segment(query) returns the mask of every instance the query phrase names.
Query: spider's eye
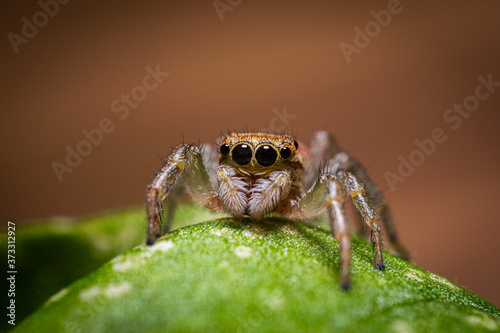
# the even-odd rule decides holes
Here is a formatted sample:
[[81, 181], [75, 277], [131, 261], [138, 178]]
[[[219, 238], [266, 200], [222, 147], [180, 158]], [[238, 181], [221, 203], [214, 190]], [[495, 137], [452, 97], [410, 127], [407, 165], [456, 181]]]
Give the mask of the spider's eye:
[[294, 139], [293, 144], [296, 150], [297, 148], [298, 150], [299, 145], [297, 141], [296, 142]]
[[225, 156], [227, 156], [229, 154], [230, 150], [230, 148], [228, 144], [227, 143], [220, 146], [220, 153]]
[[290, 157], [291, 155], [291, 149], [287, 147], [283, 147], [280, 151], [280, 154], [282, 158], [286, 159]]
[[277, 153], [275, 149], [268, 145], [263, 145], [258, 148], [256, 152], [255, 157], [258, 163], [262, 166], [269, 166], [273, 165], [276, 161], [277, 157]]
[[252, 156], [252, 148], [248, 145], [243, 143], [235, 146], [232, 151], [232, 157], [233, 161], [239, 165], [244, 165], [248, 164], [251, 160]]

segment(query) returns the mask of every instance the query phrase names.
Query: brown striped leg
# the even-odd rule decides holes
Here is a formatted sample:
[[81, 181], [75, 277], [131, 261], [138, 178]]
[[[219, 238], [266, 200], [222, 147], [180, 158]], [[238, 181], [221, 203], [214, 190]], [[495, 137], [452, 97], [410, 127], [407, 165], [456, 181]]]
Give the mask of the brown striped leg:
[[366, 190], [366, 194], [373, 207], [380, 207], [376, 209], [380, 212], [381, 220], [384, 226], [387, 238], [399, 257], [408, 261], [410, 257], [409, 253], [399, 240], [389, 207], [387, 205], [383, 196], [377, 187], [373, 183], [360, 163], [354, 158], [346, 152], [341, 152], [336, 155], [330, 160], [328, 170], [329, 173], [336, 174], [341, 170], [346, 170], [355, 176], [364, 186]]
[[355, 208], [361, 215], [366, 224], [371, 228], [371, 239], [375, 255], [375, 266], [380, 270], [384, 270], [385, 266], [383, 259], [381, 244], [381, 230], [380, 219], [376, 211], [370, 203], [363, 186], [353, 174], [343, 171], [338, 171], [337, 176], [347, 189], [350, 195]]
[[342, 185], [338, 179], [333, 177], [327, 177], [331, 179], [327, 182], [325, 203], [326, 203], [328, 219], [332, 230], [332, 233], [339, 242], [341, 261], [341, 270], [340, 285], [345, 290], [349, 289], [350, 285], [350, 273], [351, 251], [351, 233], [345, 211], [344, 200], [345, 196]]
[[309, 144], [310, 149], [305, 167], [304, 180], [304, 186], [306, 189], [312, 187], [318, 179], [320, 175], [321, 169], [333, 156], [340, 152], [340, 148], [335, 139], [328, 131], [316, 131], [313, 135], [310, 145]]
[[292, 211], [288, 215], [295, 218], [311, 218], [322, 214], [326, 206], [327, 215], [333, 236], [339, 241], [341, 268], [340, 287], [345, 290], [349, 289], [350, 285], [351, 240], [350, 227], [345, 213], [344, 202], [345, 192], [341, 183], [334, 175], [327, 174], [320, 177], [314, 186], [305, 194], [300, 199], [292, 208]]
[[162, 203], [171, 193], [176, 183], [184, 173], [184, 180], [193, 198], [203, 205], [210, 209], [216, 209], [219, 202], [217, 195], [214, 190], [208, 174], [204, 166], [200, 150], [195, 144], [184, 144], [176, 147], [168, 157], [164, 165], [150, 184], [147, 189], [147, 200], [146, 205], [148, 222], [147, 225], [147, 244], [152, 245], [161, 234], [161, 229]]

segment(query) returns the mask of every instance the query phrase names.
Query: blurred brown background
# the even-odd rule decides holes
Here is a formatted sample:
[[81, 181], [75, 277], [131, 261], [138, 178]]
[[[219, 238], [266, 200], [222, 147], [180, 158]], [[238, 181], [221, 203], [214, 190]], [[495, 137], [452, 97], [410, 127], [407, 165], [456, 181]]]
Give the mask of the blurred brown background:
[[[498, 244], [500, 217], [498, 198], [500, 150], [499, 120], [500, 86], [494, 91], [455, 130], [442, 118], [447, 110], [475, 93], [479, 75], [500, 83], [500, 4], [495, 2], [463, 2], [402, 1], [399, 5], [394, 1], [366, 1], [353, 5], [347, 2], [237, 1], [215, 2], [186, 3], [161, 1], [88, 3], [76, 1], [50, 8], [53, 17], [45, 16], [39, 3], [2, 2], [2, 47], [1, 75], [3, 102], [1, 117], [1, 221], [20, 221], [56, 215], [76, 216], [142, 203], [146, 184], [172, 146], [183, 141], [213, 141], [226, 129], [281, 127], [307, 142], [315, 130], [326, 129], [334, 133], [345, 149], [360, 159], [386, 196], [392, 208], [402, 240], [411, 250], [420, 266], [452, 280], [500, 306], [500, 248]], [[417, 158], [415, 139], [428, 139], [435, 128], [443, 128], [447, 138], [403, 181], [391, 188], [386, 179], [387, 172], [398, 173], [399, 156]], [[53, 161], [66, 165], [67, 147], [85, 149], [83, 130], [96, 129], [105, 118], [112, 129], [93, 150], [59, 179], [53, 168]], [[356, 29], [370, 28], [370, 43], [358, 36], [358, 50], [348, 60], [339, 45], [355, 45]], [[157, 86], [151, 78], [145, 79], [150, 91], [141, 88], [149, 67], [170, 73]], [[120, 96], [133, 93], [138, 103], [128, 108]], [[35, 21], [40, 26], [36, 34], [26, 26], [22, 43], [24, 24]], [[381, 28], [370, 11], [375, 11], [385, 22]], [[393, 9], [390, 20], [379, 11]], [[288, 118], [275, 116], [285, 110]]]

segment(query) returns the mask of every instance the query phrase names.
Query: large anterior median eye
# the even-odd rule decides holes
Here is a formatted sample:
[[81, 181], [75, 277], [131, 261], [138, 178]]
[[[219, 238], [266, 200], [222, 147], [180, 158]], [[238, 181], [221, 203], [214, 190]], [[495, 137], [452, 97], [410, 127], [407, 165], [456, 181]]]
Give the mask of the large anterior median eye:
[[247, 144], [242, 143], [235, 146], [232, 151], [232, 157], [233, 161], [239, 165], [244, 165], [248, 164], [251, 160], [252, 156], [252, 148]]
[[256, 152], [255, 157], [258, 163], [262, 166], [270, 166], [274, 164], [277, 158], [277, 153], [275, 149], [268, 145], [263, 145], [258, 148]]

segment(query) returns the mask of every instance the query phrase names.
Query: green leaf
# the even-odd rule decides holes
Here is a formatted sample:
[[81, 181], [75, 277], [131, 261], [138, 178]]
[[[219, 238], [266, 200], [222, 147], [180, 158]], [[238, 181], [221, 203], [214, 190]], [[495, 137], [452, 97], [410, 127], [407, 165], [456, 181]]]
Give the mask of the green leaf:
[[374, 269], [371, 245], [357, 238], [353, 240], [352, 287], [347, 293], [339, 288], [338, 244], [327, 230], [293, 221], [272, 218], [257, 222], [246, 219], [225, 218], [178, 229], [160, 239], [153, 247], [138, 246], [106, 263], [98, 269], [52, 296], [40, 309], [16, 327], [15, 332], [125, 332], [228, 331], [288, 332], [292, 331], [393, 332], [485, 332], [500, 331], [500, 309], [470, 292], [437, 275], [424, 271], [385, 252], [386, 271]]
[[[84, 218], [57, 218], [38, 220], [16, 225], [16, 289], [16, 323], [21, 321], [39, 307], [54, 293], [88, 274], [117, 255], [131, 248], [144, 242], [145, 236], [146, 220], [144, 207], [137, 207], [117, 211], [104, 213]], [[185, 204], [178, 207], [174, 223], [175, 227], [207, 220], [214, 217], [209, 211], [198, 206]], [[1, 248], [7, 249], [6, 241], [8, 236], [4, 233], [0, 239]], [[3, 320], [0, 331], [5, 330], [10, 326]]]

